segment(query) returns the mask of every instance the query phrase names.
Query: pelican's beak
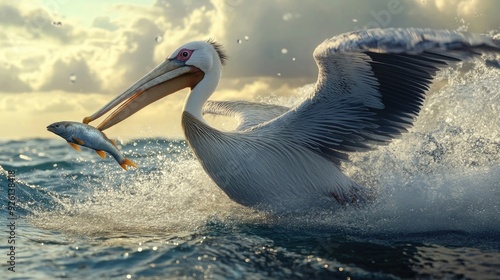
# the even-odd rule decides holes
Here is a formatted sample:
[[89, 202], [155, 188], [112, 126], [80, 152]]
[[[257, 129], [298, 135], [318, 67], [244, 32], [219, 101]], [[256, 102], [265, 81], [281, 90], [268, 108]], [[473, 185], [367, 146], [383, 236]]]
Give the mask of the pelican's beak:
[[83, 123], [86, 124], [102, 116], [121, 103], [124, 102], [100, 124], [96, 127], [101, 131], [111, 127], [127, 118], [148, 105], [168, 95], [187, 87], [193, 88], [197, 84], [203, 79], [204, 73], [196, 67], [186, 65], [182, 61], [168, 59], [147, 74], [132, 85], [124, 92], [92, 115], [83, 119]]

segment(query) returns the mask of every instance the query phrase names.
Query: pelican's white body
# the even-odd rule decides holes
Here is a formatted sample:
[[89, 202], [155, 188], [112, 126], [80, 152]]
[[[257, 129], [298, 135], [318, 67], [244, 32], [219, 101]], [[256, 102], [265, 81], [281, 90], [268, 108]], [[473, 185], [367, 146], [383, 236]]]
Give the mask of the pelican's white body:
[[[211, 129], [208, 125], [199, 121], [192, 116], [184, 112], [182, 122], [187, 140], [205, 170], [214, 181], [230, 198], [241, 204], [263, 210], [278, 212], [292, 211], [315, 207], [335, 206], [334, 198], [344, 202], [351, 202], [353, 198], [364, 199], [362, 188], [341, 172], [332, 162], [317, 154], [294, 143], [289, 143], [268, 136], [249, 133], [242, 133], [237, 137], [232, 137], [233, 133], [220, 131]], [[214, 146], [211, 142], [217, 139], [222, 144]], [[347, 187], [351, 192], [342, 191]]]

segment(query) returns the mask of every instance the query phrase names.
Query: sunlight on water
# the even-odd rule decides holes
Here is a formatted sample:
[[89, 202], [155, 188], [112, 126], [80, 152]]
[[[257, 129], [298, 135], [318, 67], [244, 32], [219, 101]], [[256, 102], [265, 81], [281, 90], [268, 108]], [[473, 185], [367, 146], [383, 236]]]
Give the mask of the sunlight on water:
[[[396, 232], [416, 232], [438, 230], [461, 230], [470, 232], [500, 229], [499, 213], [500, 189], [500, 130], [498, 120], [500, 113], [498, 87], [500, 79], [500, 71], [478, 62], [473, 65], [465, 65], [468, 71], [446, 70], [439, 75], [438, 83], [434, 86], [412, 131], [389, 145], [370, 152], [352, 155], [352, 163], [344, 166], [346, 172], [360, 183], [372, 189], [378, 195], [372, 203], [360, 209], [349, 208], [333, 213], [306, 213], [302, 216], [289, 217], [285, 219], [257, 212], [234, 203], [212, 182], [186, 148], [180, 148], [174, 156], [168, 151], [148, 151], [137, 149], [136, 154], [149, 154], [140, 162], [141, 166], [152, 167], [126, 173], [92, 167], [95, 174], [108, 174], [97, 181], [79, 179], [82, 193], [78, 200], [68, 198], [63, 200], [55, 210], [39, 209], [31, 218], [31, 222], [41, 228], [88, 236], [105, 235], [118, 236], [122, 233], [133, 234], [177, 233], [196, 230], [210, 222], [263, 224], [268, 223], [279, 223], [292, 227], [319, 227], [342, 230], [354, 230], [361, 233]], [[270, 103], [289, 104], [298, 103], [296, 98], [285, 101], [281, 98]], [[306, 95], [313, 88], [309, 85], [298, 90], [301, 95]], [[438, 86], [447, 82], [442, 88]]]

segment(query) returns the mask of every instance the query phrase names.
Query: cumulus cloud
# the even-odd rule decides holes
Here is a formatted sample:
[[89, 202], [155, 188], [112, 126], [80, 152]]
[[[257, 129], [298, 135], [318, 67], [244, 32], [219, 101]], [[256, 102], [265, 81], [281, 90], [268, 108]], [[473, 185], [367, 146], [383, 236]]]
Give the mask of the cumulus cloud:
[[[160, 32], [156, 24], [151, 19], [136, 17], [114, 21], [101, 18], [94, 21], [95, 27], [86, 28], [77, 24], [71, 20], [55, 21], [51, 23], [52, 15], [38, 7], [28, 7], [22, 11], [15, 7], [5, 4], [3, 10], [13, 10], [18, 12], [13, 14], [23, 15], [25, 19], [21, 25], [7, 25], [7, 38], [0, 38], [0, 42], [7, 46], [0, 55], [0, 59], [16, 65], [25, 71], [17, 77], [12, 77], [12, 71], [3, 79], [25, 80], [32, 88], [45, 91], [50, 90], [64, 90], [70, 92], [95, 92], [110, 93], [120, 90], [152, 68], [157, 63], [153, 61], [154, 39]], [[76, 75], [77, 80], [71, 83], [69, 76]], [[4, 91], [8, 92], [8, 88], [3, 87], [0, 92]], [[119, 27], [118, 31], [112, 30]]]
[[110, 31], [114, 31], [118, 29], [120, 27], [119, 26], [112, 22], [109, 16], [97, 16], [97, 17], [93, 19], [92, 27], [101, 28]]
[[19, 10], [11, 5], [3, 4], [4, 5], [0, 5], [0, 24], [4, 26], [11, 25], [22, 25], [25, 21]]
[[[38, 6], [0, 4], [0, 13], [6, 15], [0, 24], [9, 28], [7, 44], [13, 44], [20, 48], [38, 45], [43, 56], [36, 72], [37, 77], [63, 70], [70, 71], [61, 75], [60, 81], [67, 82], [61, 77], [79, 70], [76, 76], [87, 77], [95, 84], [78, 89], [86, 91], [116, 92], [139, 78], [161, 61], [182, 43], [194, 40], [213, 38], [224, 44], [230, 58], [224, 74], [224, 78], [263, 77], [273, 77], [277, 79], [314, 78], [316, 74], [316, 67], [312, 57], [313, 49], [325, 39], [337, 34], [358, 28], [373, 27], [409, 26], [458, 28], [462, 23], [455, 18], [464, 18], [471, 31], [486, 31], [500, 26], [496, 16], [499, 8], [494, 0], [475, 1], [430, 0], [426, 1], [406, 0], [395, 0], [346, 3], [342, 1], [317, 0], [310, 2], [218, 0], [190, 1], [157, 0], [153, 6], [122, 4], [113, 6], [114, 16], [96, 14], [90, 27], [82, 26], [78, 21], [71, 19], [61, 20], [61, 25], [53, 24], [63, 18]], [[52, 77], [43, 77], [44, 81], [36, 81], [36, 77], [29, 79], [33, 88], [37, 82], [42, 90], [57, 89], [71, 90], [71, 88], [46, 81]], [[67, 61], [71, 55], [77, 69], [71, 70], [61, 61]], [[26, 65], [16, 65], [22, 69]]]
[[484, 33], [490, 30], [500, 28], [500, 23], [497, 16], [500, 12], [500, 6], [497, 1], [493, 0], [429, 0], [423, 1], [411, 0], [408, 4], [409, 9], [407, 13], [413, 19], [424, 27], [439, 28], [446, 28], [455, 29], [461, 26], [465, 26], [468, 31]]
[[[134, 21], [130, 29], [123, 33], [122, 42], [127, 45], [123, 52], [119, 54], [114, 62], [114, 66], [120, 66], [116, 68], [119, 72], [115, 75], [120, 75], [123, 80], [127, 81], [127, 83], [131, 83], [154, 67], [156, 63], [153, 60], [153, 56], [155, 45], [155, 37], [159, 34], [160, 30], [155, 23], [148, 19], [144, 18], [140, 18]], [[114, 77], [115, 80], [118, 77]]]
[[52, 67], [45, 73], [45, 77], [39, 89], [40, 91], [61, 90], [68, 92], [98, 92], [101, 88], [101, 83], [97, 74], [92, 71], [85, 60], [72, 57], [67, 60], [59, 59], [50, 63]]
[[0, 83], [1, 87], [0, 89], [0, 93], [9, 93], [26, 92], [31, 90], [31, 88], [28, 84], [24, 82], [19, 79], [19, 75], [22, 71], [20, 69], [12, 65], [0, 65]]

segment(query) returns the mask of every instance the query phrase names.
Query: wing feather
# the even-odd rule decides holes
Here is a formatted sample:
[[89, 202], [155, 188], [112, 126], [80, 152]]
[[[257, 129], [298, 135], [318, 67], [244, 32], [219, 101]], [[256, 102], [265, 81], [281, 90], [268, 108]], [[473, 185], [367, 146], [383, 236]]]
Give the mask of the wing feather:
[[205, 103], [202, 113], [207, 114], [219, 115], [233, 117], [237, 118], [238, 124], [236, 131], [242, 131], [259, 124], [278, 117], [289, 110], [290, 108], [284, 106], [269, 104], [259, 103], [244, 101], [214, 101], [210, 100]]
[[438, 71], [447, 65], [486, 53], [500, 53], [500, 47], [489, 38], [481, 36], [452, 31], [437, 31], [425, 29], [372, 29], [343, 34], [325, 41], [316, 48], [314, 54], [319, 70], [318, 80], [312, 94], [302, 103], [279, 117], [251, 128], [251, 132], [271, 136], [277, 141], [290, 141], [309, 148], [336, 163], [348, 159], [346, 153], [373, 149], [375, 145], [383, 145], [407, 130], [419, 113], [425, 98], [425, 94]]

